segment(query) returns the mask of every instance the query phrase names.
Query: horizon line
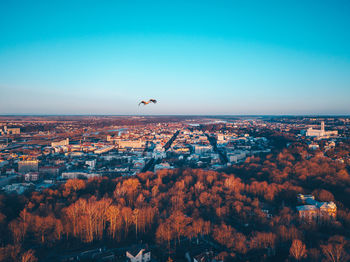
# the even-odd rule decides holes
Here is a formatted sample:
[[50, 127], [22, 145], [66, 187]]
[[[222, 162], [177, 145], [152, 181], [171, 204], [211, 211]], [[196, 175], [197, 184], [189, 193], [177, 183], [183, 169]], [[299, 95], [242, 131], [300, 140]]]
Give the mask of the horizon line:
[[219, 116], [226, 117], [257, 117], [276, 116], [281, 117], [285, 116], [290, 117], [290, 116], [297, 117], [303, 116], [304, 117], [350, 117], [350, 114], [146, 114], [142, 115], [138, 114], [0, 114], [0, 117], [20, 116], [24, 117], [33, 116], [39, 117], [39, 116], [43, 117], [58, 116], [136, 116], [140, 117], [157, 116], [183, 116], [216, 117], [221, 117]]

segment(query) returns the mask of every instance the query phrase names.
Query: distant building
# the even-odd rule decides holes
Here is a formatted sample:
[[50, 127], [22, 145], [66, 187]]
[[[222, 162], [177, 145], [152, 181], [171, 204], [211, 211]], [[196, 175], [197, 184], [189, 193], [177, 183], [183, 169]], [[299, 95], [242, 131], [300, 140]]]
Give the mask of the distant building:
[[142, 169], [145, 165], [145, 160], [143, 159], [138, 159], [134, 160], [134, 168], [138, 169]]
[[171, 169], [175, 168], [173, 167], [168, 163], [164, 162], [166, 163], [157, 164], [155, 165], [154, 170], [155, 171], [165, 169]]
[[166, 157], [166, 153], [163, 149], [163, 151], [161, 151], [156, 150], [152, 152], [152, 157], [156, 159], [161, 159]]
[[336, 136], [338, 135], [338, 131], [325, 131], [325, 125], [323, 120], [321, 123], [321, 129], [319, 130], [311, 128], [307, 129], [306, 136], [313, 137], [321, 138], [325, 137]]
[[65, 139], [60, 141], [56, 141], [51, 143], [51, 147], [65, 146], [69, 145], [69, 138], [67, 138]]
[[310, 145], [309, 143], [309, 148], [313, 150], [319, 149], [319, 145], [315, 143], [311, 143]]
[[63, 172], [61, 176], [63, 180], [64, 179], [70, 179], [85, 178], [90, 179], [88, 178], [99, 177], [101, 176], [101, 174], [93, 173], [89, 173], [77, 171], [73, 171], [69, 172]]
[[198, 144], [194, 145], [194, 150], [196, 154], [202, 154], [207, 152], [211, 152], [212, 151], [212, 147], [208, 145], [196, 145]]
[[229, 160], [229, 162], [233, 163], [237, 163], [237, 162], [245, 159], [247, 155], [247, 151], [244, 151], [238, 150], [236, 151], [235, 151], [227, 153], [227, 156]]
[[92, 159], [94, 160], [89, 160], [85, 161], [85, 164], [91, 169], [95, 169], [96, 163], [96, 159]]
[[217, 140], [220, 141], [224, 141], [225, 140], [225, 136], [221, 134], [218, 134], [217, 136]]
[[39, 173], [42, 175], [50, 175], [55, 176], [59, 175], [60, 172], [63, 166], [44, 166], [39, 168]]
[[336, 219], [337, 209], [337, 207], [335, 203], [331, 201], [329, 202], [319, 202], [315, 200], [314, 196], [310, 195], [306, 195], [300, 194], [298, 196], [298, 200], [299, 202], [304, 204], [305, 205], [297, 206], [296, 208], [301, 219], [309, 221], [314, 220], [320, 222], [324, 220], [331, 219]]
[[32, 182], [40, 180], [39, 179], [39, 173], [37, 172], [28, 172], [30, 173], [26, 173], [24, 176], [26, 182], [31, 182], [32, 180]]
[[134, 262], [146, 262], [151, 261], [151, 252], [143, 246], [137, 246], [130, 248], [126, 253], [127, 261]]
[[315, 220], [318, 218], [318, 212], [319, 212], [318, 208], [314, 205], [304, 205], [302, 206], [298, 206], [296, 207], [300, 218], [304, 220], [310, 221]]
[[67, 156], [74, 157], [82, 157], [84, 154], [84, 152], [68, 152], [64, 154]]
[[8, 164], [9, 162], [5, 160], [0, 159], [0, 167], [2, 167]]
[[215, 255], [211, 248], [206, 245], [202, 243], [191, 249], [193, 250], [190, 251], [185, 253], [185, 257], [188, 262], [218, 262], [222, 260], [217, 260], [215, 259]]
[[19, 176], [17, 175], [11, 175], [7, 176], [0, 176], [0, 186], [5, 186], [11, 183], [16, 180]]
[[144, 148], [146, 144], [146, 142], [141, 140], [120, 140], [116, 143], [118, 143], [119, 148]]
[[9, 128], [6, 126], [5, 125], [3, 130], [0, 130], [0, 134], [5, 135], [5, 134], [9, 135], [20, 134], [20, 128]]
[[38, 165], [39, 161], [37, 160], [23, 160], [18, 162], [18, 172], [24, 174], [30, 172], [38, 172]]
[[7, 130], [7, 134], [20, 134], [20, 128], [8, 128]]
[[299, 194], [297, 196], [297, 200], [301, 203], [306, 203], [306, 201], [315, 201], [315, 197], [313, 195], [309, 195]]
[[25, 191], [30, 190], [34, 188], [34, 184], [32, 183], [14, 183], [16, 184], [11, 184], [3, 187], [2, 189], [8, 193], [12, 193], [23, 194]]
[[102, 154], [110, 151], [114, 149], [114, 146], [106, 146], [95, 150], [94, 153], [97, 154]]

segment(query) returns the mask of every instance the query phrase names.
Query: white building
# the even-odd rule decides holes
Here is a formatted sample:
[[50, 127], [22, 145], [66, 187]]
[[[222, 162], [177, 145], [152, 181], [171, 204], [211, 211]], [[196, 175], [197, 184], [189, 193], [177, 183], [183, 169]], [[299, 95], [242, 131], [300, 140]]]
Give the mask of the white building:
[[136, 247], [126, 251], [126, 256], [129, 262], [146, 262], [151, 261], [151, 252], [145, 248], [140, 247]]
[[325, 125], [323, 120], [321, 123], [321, 128], [320, 130], [316, 129], [314, 129], [311, 127], [307, 129], [306, 136], [321, 138], [333, 136], [337, 136], [338, 135], [338, 131], [325, 131]]
[[309, 144], [309, 148], [313, 150], [319, 149], [319, 145], [315, 143], [311, 143], [313, 144]]
[[90, 169], [94, 169], [96, 165], [96, 159], [92, 159], [94, 160], [89, 160], [85, 161], [85, 164], [89, 166]]
[[88, 179], [91, 178], [95, 177], [99, 177], [101, 176], [100, 174], [92, 173], [88, 173], [76, 171], [77, 172], [72, 171], [74, 172], [63, 172], [61, 176], [63, 180], [64, 179], [76, 179], [82, 177], [84, 177]]
[[66, 138], [66, 139], [59, 141], [53, 142], [51, 143], [51, 147], [65, 146], [69, 145], [69, 138]]
[[164, 151], [155, 151], [152, 153], [152, 157], [156, 159], [161, 159], [166, 157], [166, 152]]
[[211, 152], [212, 150], [211, 146], [207, 145], [194, 145], [194, 149], [196, 154], [202, 154], [207, 152]]
[[230, 163], [236, 163], [240, 161], [245, 159], [247, 155], [247, 151], [236, 150], [236, 151], [231, 152], [227, 154], [228, 158]]
[[299, 202], [304, 204], [305, 205], [295, 207], [297, 210], [301, 219], [308, 220], [316, 220], [321, 221], [325, 219], [336, 219], [337, 210], [337, 206], [336, 205], [333, 201], [327, 202], [322, 202], [316, 201], [314, 196], [310, 195], [297, 194], [299, 195], [297, 197]]
[[26, 173], [24, 176], [25, 181], [29, 182], [30, 181], [38, 181], [39, 179], [39, 173], [37, 172], [28, 172], [30, 173]]
[[154, 170], [155, 171], [165, 169], [171, 169], [175, 168], [173, 167], [168, 163], [163, 163], [155, 165]]
[[146, 143], [145, 141], [139, 140], [122, 140], [118, 141], [118, 144], [119, 148], [144, 148]]
[[107, 147], [103, 147], [99, 149], [97, 149], [93, 152], [96, 154], [102, 154], [110, 151], [115, 148], [113, 147], [115, 146], [105, 146]]

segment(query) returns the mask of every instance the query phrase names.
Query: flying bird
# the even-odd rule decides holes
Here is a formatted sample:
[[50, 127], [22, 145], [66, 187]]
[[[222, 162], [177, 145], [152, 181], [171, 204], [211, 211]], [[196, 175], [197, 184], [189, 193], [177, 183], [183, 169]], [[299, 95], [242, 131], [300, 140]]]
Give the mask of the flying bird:
[[153, 104], [157, 103], [157, 100], [153, 99], [148, 99], [150, 100], [146, 102], [145, 100], [144, 102], [144, 100], [139, 103], [139, 107], [141, 104], [146, 105], [150, 103], [155, 103]]

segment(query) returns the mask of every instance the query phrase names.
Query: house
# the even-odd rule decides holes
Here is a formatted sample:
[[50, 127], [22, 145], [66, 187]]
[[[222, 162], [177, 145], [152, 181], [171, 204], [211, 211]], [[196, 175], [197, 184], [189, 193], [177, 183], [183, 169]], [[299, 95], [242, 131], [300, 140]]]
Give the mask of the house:
[[214, 252], [203, 252], [193, 257], [193, 262], [210, 262], [212, 261], [213, 253]]
[[298, 206], [296, 207], [299, 214], [299, 217], [304, 220], [310, 221], [315, 220], [318, 218], [318, 208], [314, 205], [304, 205], [302, 206]]
[[39, 173], [37, 172], [28, 172], [30, 173], [26, 173], [24, 176], [25, 181], [29, 182], [30, 181], [38, 181], [39, 179]]
[[332, 202], [319, 202], [318, 205], [320, 213], [320, 217], [323, 218], [330, 218], [334, 219], [336, 218], [337, 208], [335, 203], [331, 201]]
[[151, 252], [143, 245], [139, 245], [131, 248], [127, 251], [126, 252], [126, 256], [129, 262], [146, 262], [151, 261]]
[[55, 176], [59, 175], [60, 171], [63, 169], [63, 165], [59, 165], [61, 166], [45, 166], [39, 167], [39, 172], [40, 174], [45, 176], [46, 175]]
[[205, 242], [201, 240], [197, 239], [197, 244], [191, 246], [191, 250], [185, 253], [185, 259], [189, 262], [216, 262], [219, 261], [215, 259], [216, 254], [213, 249], [212, 246]]
[[313, 220], [317, 220], [318, 222], [323, 221], [329, 219], [334, 219], [336, 218], [337, 208], [336, 204], [332, 201], [328, 202], [320, 202], [316, 200], [314, 196], [310, 195], [308, 195], [298, 194], [298, 200], [299, 202], [304, 204], [305, 205], [297, 206], [296, 208], [298, 212], [301, 219], [309, 221]]
[[311, 200], [312, 201], [316, 200], [314, 199], [316, 198], [312, 195], [307, 195], [299, 194], [298, 193], [297, 198], [300, 203], [306, 203], [306, 202]]

